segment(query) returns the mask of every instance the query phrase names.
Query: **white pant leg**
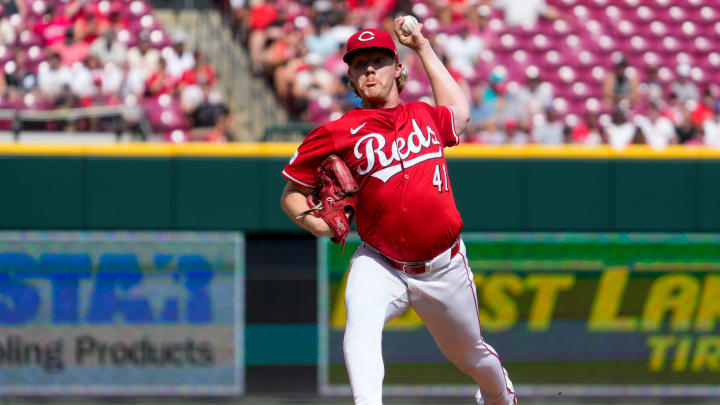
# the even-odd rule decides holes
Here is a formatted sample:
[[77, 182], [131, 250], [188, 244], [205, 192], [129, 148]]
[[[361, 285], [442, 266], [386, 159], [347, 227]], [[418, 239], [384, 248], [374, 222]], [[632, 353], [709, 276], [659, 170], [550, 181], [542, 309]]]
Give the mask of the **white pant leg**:
[[478, 316], [476, 291], [471, 272], [466, 261], [464, 243], [459, 252], [452, 260], [450, 265], [436, 270], [427, 276], [405, 276], [412, 298], [411, 304], [432, 334], [443, 354], [461, 370], [472, 377], [478, 383], [485, 405], [508, 405], [513, 403], [513, 393], [507, 386], [502, 365], [496, 353], [485, 344], [482, 337]]
[[384, 376], [384, 368], [381, 343], [383, 326], [388, 321], [408, 310], [407, 286], [398, 275], [396, 270], [392, 268], [376, 253], [360, 246], [352, 259], [346, 288], [345, 301], [347, 316], [343, 348], [355, 405], [382, 405], [382, 383]]

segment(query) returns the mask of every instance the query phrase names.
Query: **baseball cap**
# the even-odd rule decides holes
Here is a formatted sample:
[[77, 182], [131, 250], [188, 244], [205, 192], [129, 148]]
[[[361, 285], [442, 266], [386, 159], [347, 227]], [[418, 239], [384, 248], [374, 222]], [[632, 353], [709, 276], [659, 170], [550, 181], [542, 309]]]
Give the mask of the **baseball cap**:
[[361, 49], [370, 48], [380, 48], [389, 50], [394, 54], [396, 59], [399, 57], [394, 42], [391, 37], [390, 34], [385, 31], [377, 29], [366, 29], [357, 32], [350, 37], [347, 42], [347, 51], [343, 57], [344, 61], [349, 64], [352, 58], [352, 53]]

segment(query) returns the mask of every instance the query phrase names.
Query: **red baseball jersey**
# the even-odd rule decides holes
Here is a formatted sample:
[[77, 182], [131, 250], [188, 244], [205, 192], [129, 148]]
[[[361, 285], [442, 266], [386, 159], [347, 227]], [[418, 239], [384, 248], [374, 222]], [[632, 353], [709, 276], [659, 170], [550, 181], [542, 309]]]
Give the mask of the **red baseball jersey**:
[[455, 204], [443, 151], [443, 147], [458, 145], [459, 137], [455, 130], [452, 110], [444, 105], [435, 107], [421, 101], [386, 109], [354, 109], [335, 121], [319, 126], [308, 135], [282, 172], [287, 179], [305, 187], [313, 188], [315, 183], [315, 171], [327, 154], [336, 153], [346, 162], [360, 186], [359, 199], [356, 216], [358, 232], [362, 240], [394, 259], [402, 261], [421, 261], [433, 258], [447, 249], [455, 242], [463, 226], [462, 220]]

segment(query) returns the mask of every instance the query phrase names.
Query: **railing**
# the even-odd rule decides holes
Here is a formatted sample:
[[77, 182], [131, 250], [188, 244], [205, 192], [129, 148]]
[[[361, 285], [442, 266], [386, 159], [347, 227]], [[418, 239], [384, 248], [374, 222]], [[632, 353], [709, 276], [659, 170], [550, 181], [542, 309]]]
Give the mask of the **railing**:
[[314, 129], [317, 125], [306, 122], [289, 122], [284, 124], [270, 125], [265, 128], [262, 139], [263, 142], [298, 142], [303, 140], [308, 133]]
[[12, 121], [12, 130], [15, 141], [19, 140], [21, 132], [24, 132], [24, 123], [37, 122], [50, 122], [55, 121], [72, 122], [80, 119], [103, 118], [113, 118], [114, 133], [119, 140], [125, 129], [125, 123], [128, 121], [135, 122], [135, 133], [141, 140], [147, 140], [151, 132], [151, 128], [146, 116], [142, 109], [138, 106], [92, 106], [94, 107], [76, 108], [67, 108], [51, 110], [26, 110], [0, 109], [0, 120], [8, 120]]

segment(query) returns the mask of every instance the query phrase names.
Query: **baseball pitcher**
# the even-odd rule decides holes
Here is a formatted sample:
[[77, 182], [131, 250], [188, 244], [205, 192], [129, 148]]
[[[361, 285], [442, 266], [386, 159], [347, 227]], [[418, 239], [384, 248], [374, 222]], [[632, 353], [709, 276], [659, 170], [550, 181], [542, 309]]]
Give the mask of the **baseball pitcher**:
[[359, 31], [350, 37], [344, 57], [353, 90], [362, 100], [362, 105], [335, 121], [319, 126], [308, 135], [281, 174], [288, 180], [281, 199], [282, 208], [299, 225], [319, 237], [331, 237], [336, 242], [343, 242], [354, 218], [363, 243], [351, 259], [345, 299], [347, 319], [343, 348], [354, 400], [357, 405], [381, 405], [384, 370], [381, 347], [383, 325], [412, 307], [424, 322], [445, 356], [461, 370], [473, 378], [479, 387], [476, 397], [478, 404], [508, 405], [517, 403], [512, 385], [498, 355], [483, 339], [478, 316], [477, 296], [461, 233], [463, 223], [455, 204], [443, 148], [457, 145], [469, 119], [469, 103], [422, 33], [422, 25], [400, 17], [395, 20], [393, 29], [400, 43], [416, 52], [431, 83], [436, 106], [420, 102], [400, 104], [399, 95], [408, 76], [399, 60], [394, 41], [388, 33], [373, 29]]

